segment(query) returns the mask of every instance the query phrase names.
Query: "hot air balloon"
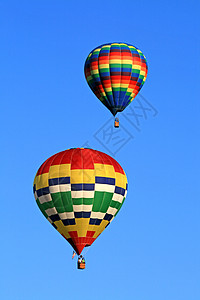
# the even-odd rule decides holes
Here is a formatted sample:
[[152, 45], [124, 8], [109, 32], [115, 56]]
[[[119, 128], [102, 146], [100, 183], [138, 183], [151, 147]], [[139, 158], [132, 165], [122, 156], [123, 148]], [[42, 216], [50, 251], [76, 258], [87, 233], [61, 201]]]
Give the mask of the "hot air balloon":
[[33, 190], [36, 201], [43, 214], [52, 225], [71, 245], [79, 257], [79, 262], [78, 267], [84, 269], [85, 263], [82, 257], [80, 257], [82, 251], [85, 247], [90, 246], [115, 217], [120, 209], [125, 199], [127, 191], [127, 179], [125, 173], [119, 163], [110, 156], [99, 151], [83, 148], [74, 148], [63, 151], [52, 156], [45, 161], [38, 170], [34, 180]]
[[[88, 56], [85, 63], [84, 71], [87, 82], [91, 89], [97, 97], [110, 111], [115, 116], [118, 112], [122, 112], [132, 101], [136, 96], [142, 87], [146, 79], [148, 69], [146, 59], [142, 52], [137, 48], [129, 44], [123, 43], [108, 43], [95, 48]], [[115, 118], [115, 127], [119, 127], [119, 120]]]

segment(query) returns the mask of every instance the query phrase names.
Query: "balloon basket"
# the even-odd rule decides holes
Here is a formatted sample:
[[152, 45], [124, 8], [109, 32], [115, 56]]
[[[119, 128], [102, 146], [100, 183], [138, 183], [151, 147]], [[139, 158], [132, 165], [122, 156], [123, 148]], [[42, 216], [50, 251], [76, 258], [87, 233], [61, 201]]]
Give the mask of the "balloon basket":
[[77, 268], [80, 269], [85, 269], [85, 262], [78, 262], [77, 264]]
[[119, 119], [117, 118], [115, 118], [114, 125], [115, 128], [119, 128]]

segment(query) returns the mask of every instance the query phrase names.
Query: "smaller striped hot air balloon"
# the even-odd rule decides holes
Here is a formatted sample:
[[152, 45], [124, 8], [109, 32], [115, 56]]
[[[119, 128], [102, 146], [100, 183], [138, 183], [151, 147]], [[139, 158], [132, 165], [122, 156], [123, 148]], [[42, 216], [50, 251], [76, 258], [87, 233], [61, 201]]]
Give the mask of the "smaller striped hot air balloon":
[[[119, 42], [121, 43], [108, 43], [95, 48], [88, 56], [86, 60], [84, 70], [86, 79], [89, 86], [96, 96], [110, 111], [114, 116], [119, 112], [121, 112], [132, 102], [144, 84], [147, 74], [148, 69], [146, 59], [142, 52], [139, 49], [132, 45]], [[119, 127], [119, 120], [115, 118], [115, 127]]]
[[85, 247], [90, 246], [115, 217], [120, 209], [125, 199], [127, 191], [127, 179], [125, 173], [120, 165], [110, 156], [101, 152], [92, 149], [74, 148], [57, 153], [45, 161], [39, 169], [35, 177], [33, 188], [35, 199], [41, 211], [54, 228], [70, 243], [74, 250], [79, 256], [78, 265], [81, 270], [85, 267], [84, 258], [80, 257], [82, 251]]

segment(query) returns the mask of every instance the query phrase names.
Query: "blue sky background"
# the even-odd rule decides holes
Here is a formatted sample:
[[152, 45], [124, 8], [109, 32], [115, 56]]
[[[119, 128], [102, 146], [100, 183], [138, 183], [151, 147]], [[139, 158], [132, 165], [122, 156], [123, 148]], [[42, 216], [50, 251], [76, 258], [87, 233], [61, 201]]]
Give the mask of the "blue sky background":
[[[199, 1], [129, 1], [74, 1], [62, 0], [9, 1], [0, 1], [0, 41], [1, 157], [1, 245], [0, 249], [1, 265], [0, 295], [3, 300], [87, 299], [200, 300], [200, 223], [199, 219], [200, 209], [200, 157], [199, 131], [200, 127], [199, 81], [200, 77]], [[71, 259], [72, 248], [45, 219], [36, 205], [32, 192], [33, 179], [38, 168], [49, 156], [68, 148], [86, 145], [107, 153], [114, 152], [114, 157], [123, 167], [128, 177], [129, 187], [127, 198], [118, 216], [96, 241], [86, 255], [86, 271], [76, 271], [76, 261]], [[140, 48], [147, 58], [149, 69], [147, 80], [141, 91], [142, 96], [154, 107], [145, 116], [132, 103], [130, 107], [140, 114], [139, 132], [134, 126], [136, 119], [124, 111], [120, 116], [121, 128], [117, 134], [117, 139], [122, 138], [127, 144], [121, 147], [112, 140], [113, 136], [103, 136], [103, 130], [114, 124], [110, 113], [91, 92], [84, 77], [83, 69], [85, 60], [90, 51], [98, 45], [114, 41], [125, 41]], [[145, 100], [138, 96], [139, 101]]]

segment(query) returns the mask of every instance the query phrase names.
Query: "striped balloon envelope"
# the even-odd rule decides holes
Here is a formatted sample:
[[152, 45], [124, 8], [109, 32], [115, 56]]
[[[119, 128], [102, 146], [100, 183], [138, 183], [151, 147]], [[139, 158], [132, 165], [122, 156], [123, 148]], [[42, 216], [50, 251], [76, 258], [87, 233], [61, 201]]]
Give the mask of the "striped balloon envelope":
[[91, 89], [97, 97], [111, 112], [115, 116], [119, 112], [123, 111], [132, 101], [136, 96], [144, 84], [147, 74], [148, 69], [146, 59], [142, 52], [137, 48], [129, 44], [123, 43], [108, 43], [95, 48], [88, 56], [86, 60], [84, 70], [86, 79]]
[[79, 256], [85, 246], [90, 246], [95, 240], [110, 223], [117, 214], [121, 207], [125, 199], [127, 191], [127, 179], [125, 173], [120, 165], [111, 156], [95, 150], [83, 148], [74, 148], [55, 154], [44, 162], [39, 169], [35, 177], [33, 189], [36, 201], [41, 211], [47, 219], [71, 245]]

